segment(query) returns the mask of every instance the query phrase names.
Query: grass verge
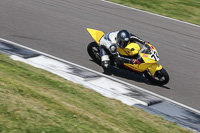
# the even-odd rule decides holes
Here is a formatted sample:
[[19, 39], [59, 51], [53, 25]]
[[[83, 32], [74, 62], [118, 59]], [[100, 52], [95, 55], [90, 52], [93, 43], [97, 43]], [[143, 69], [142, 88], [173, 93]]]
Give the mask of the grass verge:
[[168, 1], [160, 0], [107, 0], [110, 1], [124, 5], [135, 8], [158, 14], [161, 15], [173, 18], [184, 21], [199, 25], [200, 25], [200, 15], [199, 17], [200, 11], [200, 1], [198, 0], [166, 0]]
[[0, 133], [51, 133], [101, 133], [157, 133], [187, 133], [192, 131], [183, 128], [174, 123], [169, 122], [158, 116], [149, 114], [139, 109], [123, 104], [119, 101], [107, 98], [95, 92], [80, 85], [75, 84], [55, 75], [40, 69], [28, 65], [21, 62], [14, 61], [6, 55], [0, 54]]

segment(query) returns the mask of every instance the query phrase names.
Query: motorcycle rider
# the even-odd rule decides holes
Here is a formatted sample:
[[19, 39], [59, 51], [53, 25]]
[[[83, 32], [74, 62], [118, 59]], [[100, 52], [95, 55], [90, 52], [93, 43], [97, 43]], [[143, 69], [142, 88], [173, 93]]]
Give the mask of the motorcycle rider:
[[123, 56], [123, 55], [119, 53], [118, 49], [123, 49], [132, 42], [138, 42], [144, 45], [145, 44], [149, 42], [145, 41], [138, 37], [130, 33], [126, 30], [119, 30], [121, 31], [111, 32], [110, 32], [103, 36], [100, 41], [100, 48], [101, 60], [101, 64], [103, 68], [108, 68], [110, 65], [110, 60], [108, 55], [106, 51], [107, 50], [109, 50], [112, 55], [114, 55], [115, 61], [116, 62], [118, 67], [122, 67], [124, 62], [125, 63], [140, 64], [140, 59], [136, 59], [138, 58], [138, 54], [139, 50], [132, 48], [131, 47], [130, 51], [133, 51], [137, 54], [130, 56]]

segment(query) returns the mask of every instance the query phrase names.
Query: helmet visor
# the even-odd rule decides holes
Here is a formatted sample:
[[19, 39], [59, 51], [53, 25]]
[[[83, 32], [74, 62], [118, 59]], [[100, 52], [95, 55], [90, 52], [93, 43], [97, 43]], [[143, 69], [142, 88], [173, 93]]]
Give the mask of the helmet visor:
[[125, 40], [120, 39], [118, 43], [118, 46], [123, 49], [124, 48], [126, 47], [129, 41], [129, 39]]

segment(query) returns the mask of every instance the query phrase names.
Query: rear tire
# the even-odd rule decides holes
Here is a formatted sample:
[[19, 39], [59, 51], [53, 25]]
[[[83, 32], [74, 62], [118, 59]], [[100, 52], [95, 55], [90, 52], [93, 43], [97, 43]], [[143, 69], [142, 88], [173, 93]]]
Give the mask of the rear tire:
[[95, 62], [100, 65], [101, 63], [101, 59], [99, 45], [95, 42], [90, 42], [92, 43], [88, 44], [87, 49], [87, 51], [89, 55], [93, 60]]
[[145, 71], [144, 73], [145, 77], [151, 81], [152, 82], [158, 85], [164, 85], [168, 83], [169, 81], [169, 76], [167, 72], [163, 67], [161, 70], [156, 71], [155, 75], [153, 77], [151, 74], [149, 71], [150, 70]]

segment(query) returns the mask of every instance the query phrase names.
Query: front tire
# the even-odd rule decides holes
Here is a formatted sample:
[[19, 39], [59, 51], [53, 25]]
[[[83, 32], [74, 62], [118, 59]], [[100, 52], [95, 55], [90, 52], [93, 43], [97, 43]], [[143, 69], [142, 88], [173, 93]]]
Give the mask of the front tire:
[[95, 42], [90, 42], [92, 43], [88, 44], [87, 49], [87, 51], [89, 55], [93, 60], [95, 62], [100, 65], [101, 63], [101, 59], [99, 45]]
[[145, 71], [144, 73], [145, 77], [151, 81], [152, 82], [158, 85], [164, 85], [168, 83], [169, 81], [169, 76], [167, 72], [163, 67], [161, 70], [156, 71], [155, 75], [153, 77], [151, 74], [149, 71], [150, 70]]

